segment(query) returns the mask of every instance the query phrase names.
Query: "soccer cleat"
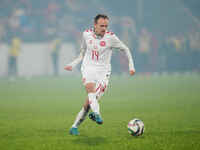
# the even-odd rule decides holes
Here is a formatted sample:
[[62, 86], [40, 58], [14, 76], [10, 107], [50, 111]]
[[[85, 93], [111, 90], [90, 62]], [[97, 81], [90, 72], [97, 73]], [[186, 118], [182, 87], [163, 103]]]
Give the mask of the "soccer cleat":
[[100, 115], [96, 114], [95, 117], [97, 125], [98, 124], [103, 124], [103, 120], [101, 119]]
[[89, 115], [89, 118], [94, 121], [98, 124], [103, 124], [103, 120], [101, 119], [100, 115], [93, 112], [92, 111]]
[[79, 135], [78, 128], [75, 128], [73, 127], [71, 128], [69, 133], [72, 135]]

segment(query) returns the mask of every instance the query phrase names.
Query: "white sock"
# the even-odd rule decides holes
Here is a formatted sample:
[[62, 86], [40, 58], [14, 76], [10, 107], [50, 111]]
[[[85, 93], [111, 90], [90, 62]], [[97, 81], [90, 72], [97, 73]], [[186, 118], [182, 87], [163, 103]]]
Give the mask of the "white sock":
[[82, 108], [78, 114], [75, 120], [73, 125], [72, 126], [73, 128], [77, 128], [84, 120], [86, 116], [89, 111], [89, 107], [86, 111], [83, 106]]
[[90, 106], [93, 112], [98, 113], [96, 114], [100, 114], [100, 111], [99, 108], [100, 110], [98, 100], [96, 98], [96, 93], [89, 93], [88, 95]]

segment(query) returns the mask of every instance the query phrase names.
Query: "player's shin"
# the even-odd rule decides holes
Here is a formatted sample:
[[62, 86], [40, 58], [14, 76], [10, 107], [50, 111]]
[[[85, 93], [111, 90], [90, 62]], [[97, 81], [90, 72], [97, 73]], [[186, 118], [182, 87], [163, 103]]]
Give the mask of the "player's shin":
[[97, 114], [100, 114], [100, 109], [99, 111], [100, 107], [99, 109], [99, 104], [96, 98], [96, 93], [90, 93], [88, 94], [89, 102], [90, 106], [92, 111]]
[[82, 107], [82, 108], [78, 114], [75, 120], [73, 125], [72, 126], [73, 128], [77, 128], [85, 119], [85, 116], [86, 118], [88, 111], [89, 113], [90, 106], [89, 105], [85, 108], [86, 107]]

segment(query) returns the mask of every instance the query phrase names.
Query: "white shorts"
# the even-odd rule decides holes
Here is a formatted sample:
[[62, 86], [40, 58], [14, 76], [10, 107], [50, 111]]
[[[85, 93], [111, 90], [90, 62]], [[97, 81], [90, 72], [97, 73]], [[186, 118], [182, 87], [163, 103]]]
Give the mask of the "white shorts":
[[93, 67], [89, 67], [87, 68], [81, 69], [82, 73], [82, 78], [84, 86], [85, 85], [88, 83], [95, 83], [96, 85], [96, 94], [98, 100], [99, 98], [104, 94], [106, 90], [108, 85], [111, 72], [112, 71], [110, 71], [106, 69], [102, 70], [104, 69], [100, 69]]

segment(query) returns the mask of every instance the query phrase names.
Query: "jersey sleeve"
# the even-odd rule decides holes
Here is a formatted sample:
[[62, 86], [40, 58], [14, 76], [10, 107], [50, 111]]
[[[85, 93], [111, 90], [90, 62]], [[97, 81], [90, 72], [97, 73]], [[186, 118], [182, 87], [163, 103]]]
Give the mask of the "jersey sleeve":
[[75, 58], [72, 62], [67, 65], [72, 66], [72, 68], [79, 64], [82, 60], [84, 56], [86, 49], [86, 42], [84, 36], [84, 32], [83, 35], [80, 49], [80, 55], [79, 53], [78, 57]]
[[128, 47], [121, 41], [119, 39], [116, 35], [112, 35], [111, 41], [112, 45], [112, 48], [116, 48], [125, 52], [128, 58], [129, 64], [129, 70], [135, 70], [134, 63], [131, 53]]

